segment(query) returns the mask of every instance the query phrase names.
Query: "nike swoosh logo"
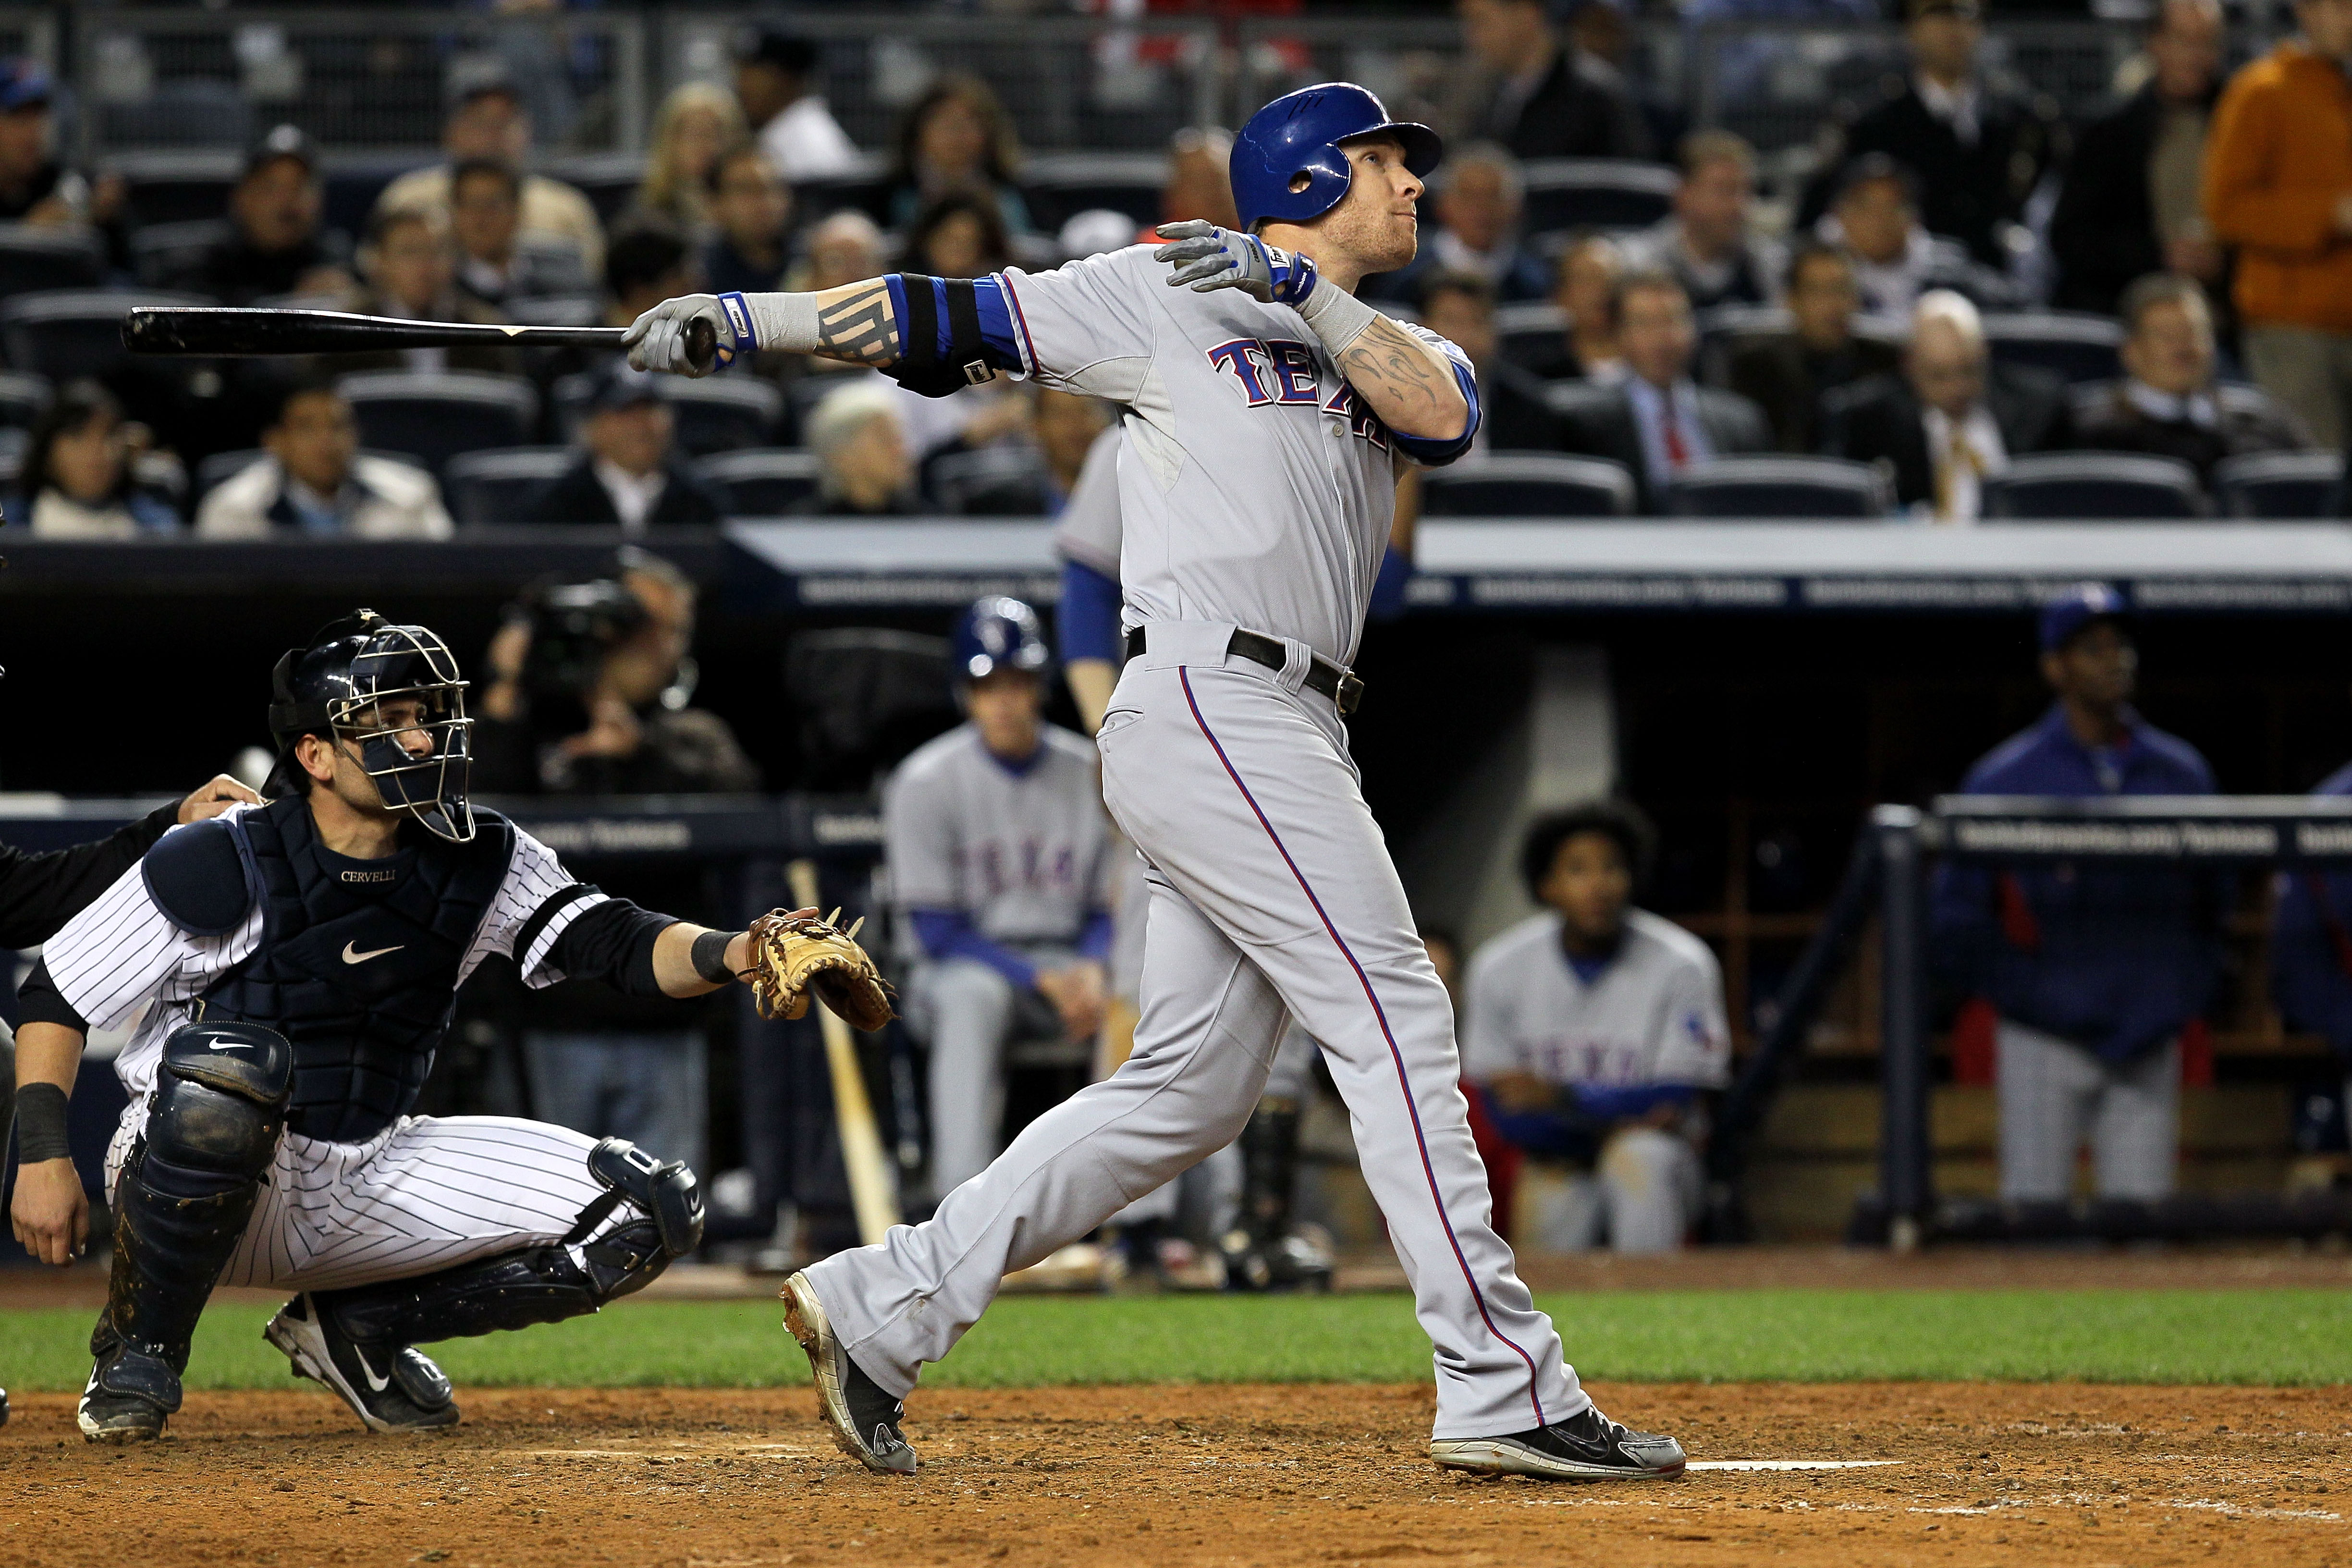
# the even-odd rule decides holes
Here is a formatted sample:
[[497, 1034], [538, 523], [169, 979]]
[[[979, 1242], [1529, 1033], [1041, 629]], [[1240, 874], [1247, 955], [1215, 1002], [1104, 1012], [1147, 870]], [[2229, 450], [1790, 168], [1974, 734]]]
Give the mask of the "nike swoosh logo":
[[372, 1392], [382, 1393], [389, 1387], [389, 1378], [378, 1376], [364, 1352], [354, 1346], [352, 1352]]
[[404, 944], [397, 944], [362, 952], [355, 951], [355, 942], [348, 942], [341, 956], [346, 964], [357, 964], [385, 954], [402, 950]]

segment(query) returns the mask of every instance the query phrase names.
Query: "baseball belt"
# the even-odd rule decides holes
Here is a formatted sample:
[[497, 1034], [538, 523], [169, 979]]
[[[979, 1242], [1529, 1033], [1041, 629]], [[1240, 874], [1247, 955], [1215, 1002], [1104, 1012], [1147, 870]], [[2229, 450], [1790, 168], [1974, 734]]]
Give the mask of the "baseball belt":
[[[1365, 685], [1356, 674], [1318, 655], [1313, 655], [1302, 685], [1332, 700], [1339, 713], [1344, 717], [1357, 710]], [[1286, 667], [1288, 655], [1286, 646], [1277, 639], [1236, 627], [1227, 645], [1226, 651], [1278, 672]], [[1127, 658], [1135, 659], [1145, 654], [1147, 627], [1139, 626], [1128, 629], [1125, 646]]]

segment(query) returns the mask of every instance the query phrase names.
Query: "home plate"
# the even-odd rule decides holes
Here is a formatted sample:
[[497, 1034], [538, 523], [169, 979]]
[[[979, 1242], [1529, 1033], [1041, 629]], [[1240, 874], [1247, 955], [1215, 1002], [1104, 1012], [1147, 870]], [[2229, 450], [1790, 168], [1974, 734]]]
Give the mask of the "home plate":
[[1796, 1471], [1852, 1469], [1895, 1465], [1900, 1461], [1877, 1459], [1838, 1460], [1762, 1459], [1690, 1460], [1685, 1467], [1687, 1471]]

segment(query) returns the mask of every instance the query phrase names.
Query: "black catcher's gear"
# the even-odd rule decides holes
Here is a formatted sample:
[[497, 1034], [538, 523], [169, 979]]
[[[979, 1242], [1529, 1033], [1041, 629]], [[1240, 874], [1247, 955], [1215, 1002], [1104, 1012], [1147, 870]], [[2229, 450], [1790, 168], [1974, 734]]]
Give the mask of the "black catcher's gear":
[[294, 1058], [284, 1038], [267, 1028], [241, 1023], [185, 1025], [166, 1038], [144, 1129], [125, 1166], [116, 1194], [113, 1260], [109, 1299], [90, 1342], [97, 1364], [79, 1413], [79, 1425], [91, 1440], [126, 1441], [160, 1435], [165, 1416], [176, 1409], [193, 1331], [215, 1283], [245, 1231], [282, 1131]]
[[1229, 1288], [1247, 1290], [1328, 1289], [1334, 1261], [1326, 1239], [1315, 1233], [1317, 1227], [1294, 1228], [1290, 1220], [1297, 1176], [1300, 1111], [1292, 1102], [1269, 1099], [1261, 1102], [1238, 1140], [1244, 1161], [1244, 1184], [1238, 1225], [1220, 1240]]
[[[275, 668], [269, 724], [280, 755], [270, 793], [299, 793], [300, 770], [291, 763], [291, 749], [302, 735], [317, 734], [354, 750], [386, 808], [409, 815], [439, 837], [463, 843], [475, 834], [474, 816], [467, 800], [471, 738], [458, 665], [439, 636], [421, 626], [394, 624], [364, 608], [320, 630], [307, 648], [288, 650]], [[412, 701], [419, 705], [419, 714], [395, 730], [390, 721], [393, 707]]]

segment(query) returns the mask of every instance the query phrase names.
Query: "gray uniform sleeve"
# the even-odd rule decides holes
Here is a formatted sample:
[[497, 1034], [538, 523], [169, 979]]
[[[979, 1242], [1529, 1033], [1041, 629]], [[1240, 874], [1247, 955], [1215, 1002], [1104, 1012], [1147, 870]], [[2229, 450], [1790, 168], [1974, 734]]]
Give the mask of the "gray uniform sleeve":
[[1132, 404], [1150, 373], [1154, 341], [1153, 302], [1145, 289], [1165, 287], [1163, 265], [1150, 261], [1150, 249], [1136, 246], [1031, 275], [1011, 268], [1000, 275], [1013, 308], [1013, 326], [1025, 376], [1049, 387]]
[[1720, 1089], [1728, 1082], [1730, 1046], [1719, 968], [1711, 952], [1703, 950], [1672, 967], [1662, 984], [1658, 1019], [1659, 1037], [1653, 1044], [1654, 1081]]
[[1465, 1075], [1475, 1079], [1486, 1079], [1524, 1068], [1515, 1043], [1516, 1033], [1511, 980], [1501, 952], [1490, 944], [1473, 957], [1465, 987], [1460, 1046]]
[[884, 811], [885, 851], [895, 901], [900, 909], [968, 910], [961, 878], [954, 827], [938, 787], [931, 779], [901, 772], [887, 789]]
[[1115, 581], [1118, 580], [1123, 533], [1118, 471], [1121, 430], [1116, 422], [1094, 440], [1059, 521], [1054, 539], [1061, 556]]

